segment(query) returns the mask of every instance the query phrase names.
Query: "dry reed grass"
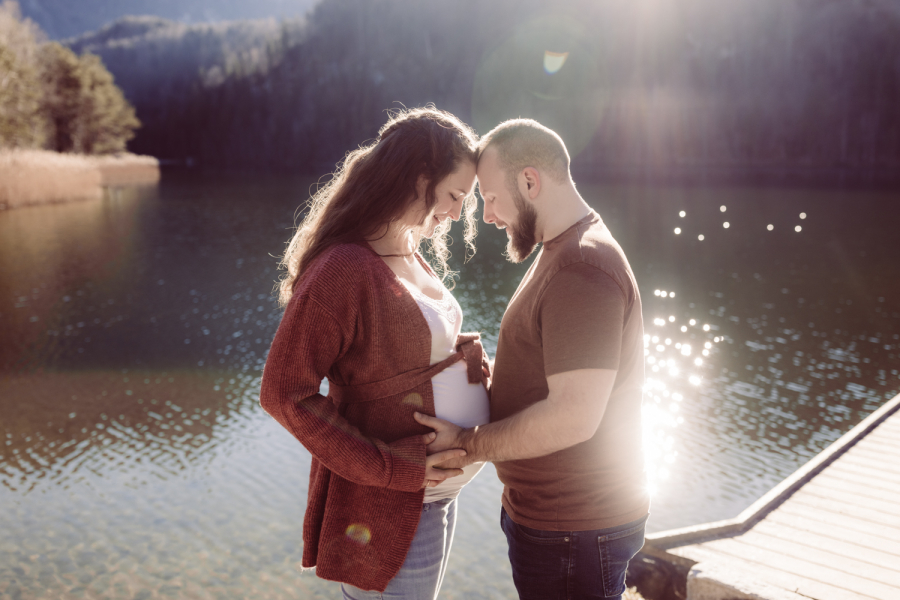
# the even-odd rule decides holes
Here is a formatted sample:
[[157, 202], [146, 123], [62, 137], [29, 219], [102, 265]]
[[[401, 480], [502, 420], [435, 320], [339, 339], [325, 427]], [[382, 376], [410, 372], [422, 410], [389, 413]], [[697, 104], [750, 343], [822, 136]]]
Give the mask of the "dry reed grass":
[[85, 157], [38, 150], [13, 150], [0, 152], [0, 204], [7, 208], [13, 208], [28, 205], [77, 199], [96, 198], [102, 196], [101, 177], [100, 170]]
[[153, 184], [158, 182], [160, 178], [160, 169], [158, 160], [152, 157], [129, 154], [122, 154], [118, 155], [100, 156], [88, 158], [100, 169], [103, 186], [120, 186], [142, 184]]
[[160, 176], [158, 162], [155, 158], [125, 154], [126, 155], [95, 157], [66, 154], [40, 150], [16, 150], [0, 150], [0, 209], [32, 205], [102, 197], [104, 186], [144, 184], [156, 183]]

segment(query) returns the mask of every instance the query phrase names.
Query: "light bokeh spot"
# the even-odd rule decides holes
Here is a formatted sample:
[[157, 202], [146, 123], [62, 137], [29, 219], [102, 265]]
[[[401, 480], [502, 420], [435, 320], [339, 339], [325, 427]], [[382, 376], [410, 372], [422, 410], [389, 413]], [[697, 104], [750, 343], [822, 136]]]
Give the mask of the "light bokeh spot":
[[559, 52], [545, 51], [543, 63], [545, 72], [549, 74], [557, 73], [564, 65], [569, 54], [568, 52]]
[[408, 395], [403, 399], [402, 403], [420, 407], [424, 406], [424, 402], [422, 396], [418, 393], [413, 392]]
[[608, 36], [596, 36], [596, 30], [567, 16], [552, 16], [527, 21], [514, 28], [510, 35], [488, 50], [480, 59], [472, 86], [472, 125], [483, 134], [508, 118], [531, 118], [556, 132], [563, 140], [571, 157], [575, 158], [587, 147], [606, 112], [612, 88], [609, 62], [617, 40]]
[[349, 525], [345, 533], [345, 534], [349, 539], [361, 545], [367, 545], [371, 539], [371, 533], [368, 527], [361, 524], [354, 524]]

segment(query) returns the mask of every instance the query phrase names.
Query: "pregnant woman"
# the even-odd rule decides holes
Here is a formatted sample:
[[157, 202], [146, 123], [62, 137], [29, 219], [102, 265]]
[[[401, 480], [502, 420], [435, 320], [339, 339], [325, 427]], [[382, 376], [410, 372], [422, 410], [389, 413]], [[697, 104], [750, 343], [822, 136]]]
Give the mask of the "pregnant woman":
[[[465, 218], [467, 246], [474, 240], [475, 133], [453, 115], [429, 107], [394, 113], [373, 143], [350, 152], [329, 183], [315, 193], [307, 216], [289, 244], [282, 262], [287, 272], [281, 283], [279, 300], [287, 306], [264, 367], [260, 405], [312, 453], [308, 501], [303, 528], [303, 567], [315, 567], [318, 577], [341, 582], [345, 599], [381, 598], [435, 599], [444, 576], [454, 530], [458, 492], [482, 467], [478, 463], [462, 469], [440, 470], [433, 465], [465, 453], [454, 449], [426, 457], [425, 447], [434, 434], [413, 419], [415, 411], [427, 412], [467, 428], [489, 422], [487, 361], [477, 334], [461, 334], [462, 316], [459, 304], [418, 251], [422, 238], [428, 239], [438, 274], [447, 276], [447, 234], [451, 221]], [[328, 396], [320, 394], [320, 382], [328, 378]]]

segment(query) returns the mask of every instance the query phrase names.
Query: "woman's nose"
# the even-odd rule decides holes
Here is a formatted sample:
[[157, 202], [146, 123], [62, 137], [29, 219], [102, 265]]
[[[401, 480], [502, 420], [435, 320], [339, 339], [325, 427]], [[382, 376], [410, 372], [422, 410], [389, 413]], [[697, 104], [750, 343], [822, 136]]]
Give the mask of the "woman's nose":
[[451, 206], [450, 215], [453, 221], [457, 221], [460, 219], [463, 206], [463, 200], [456, 202], [452, 208]]

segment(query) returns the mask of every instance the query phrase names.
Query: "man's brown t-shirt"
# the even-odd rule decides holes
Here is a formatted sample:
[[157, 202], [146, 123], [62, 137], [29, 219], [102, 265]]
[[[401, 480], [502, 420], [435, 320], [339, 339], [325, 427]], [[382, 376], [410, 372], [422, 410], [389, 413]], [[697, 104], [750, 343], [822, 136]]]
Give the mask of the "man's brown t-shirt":
[[642, 448], [641, 407], [643, 378], [643, 331], [640, 296], [632, 270], [623, 252], [598, 215], [592, 213], [555, 238], [546, 242], [509, 303], [501, 324], [492, 385], [491, 420], [496, 421], [510, 416], [548, 397], [547, 376], [579, 369], [613, 369], [618, 373], [600, 426], [591, 439], [544, 457], [495, 463], [497, 472], [504, 485], [503, 506], [514, 521], [525, 526], [547, 531], [578, 531], [609, 528], [645, 517], [650, 506], [645, 480]]

